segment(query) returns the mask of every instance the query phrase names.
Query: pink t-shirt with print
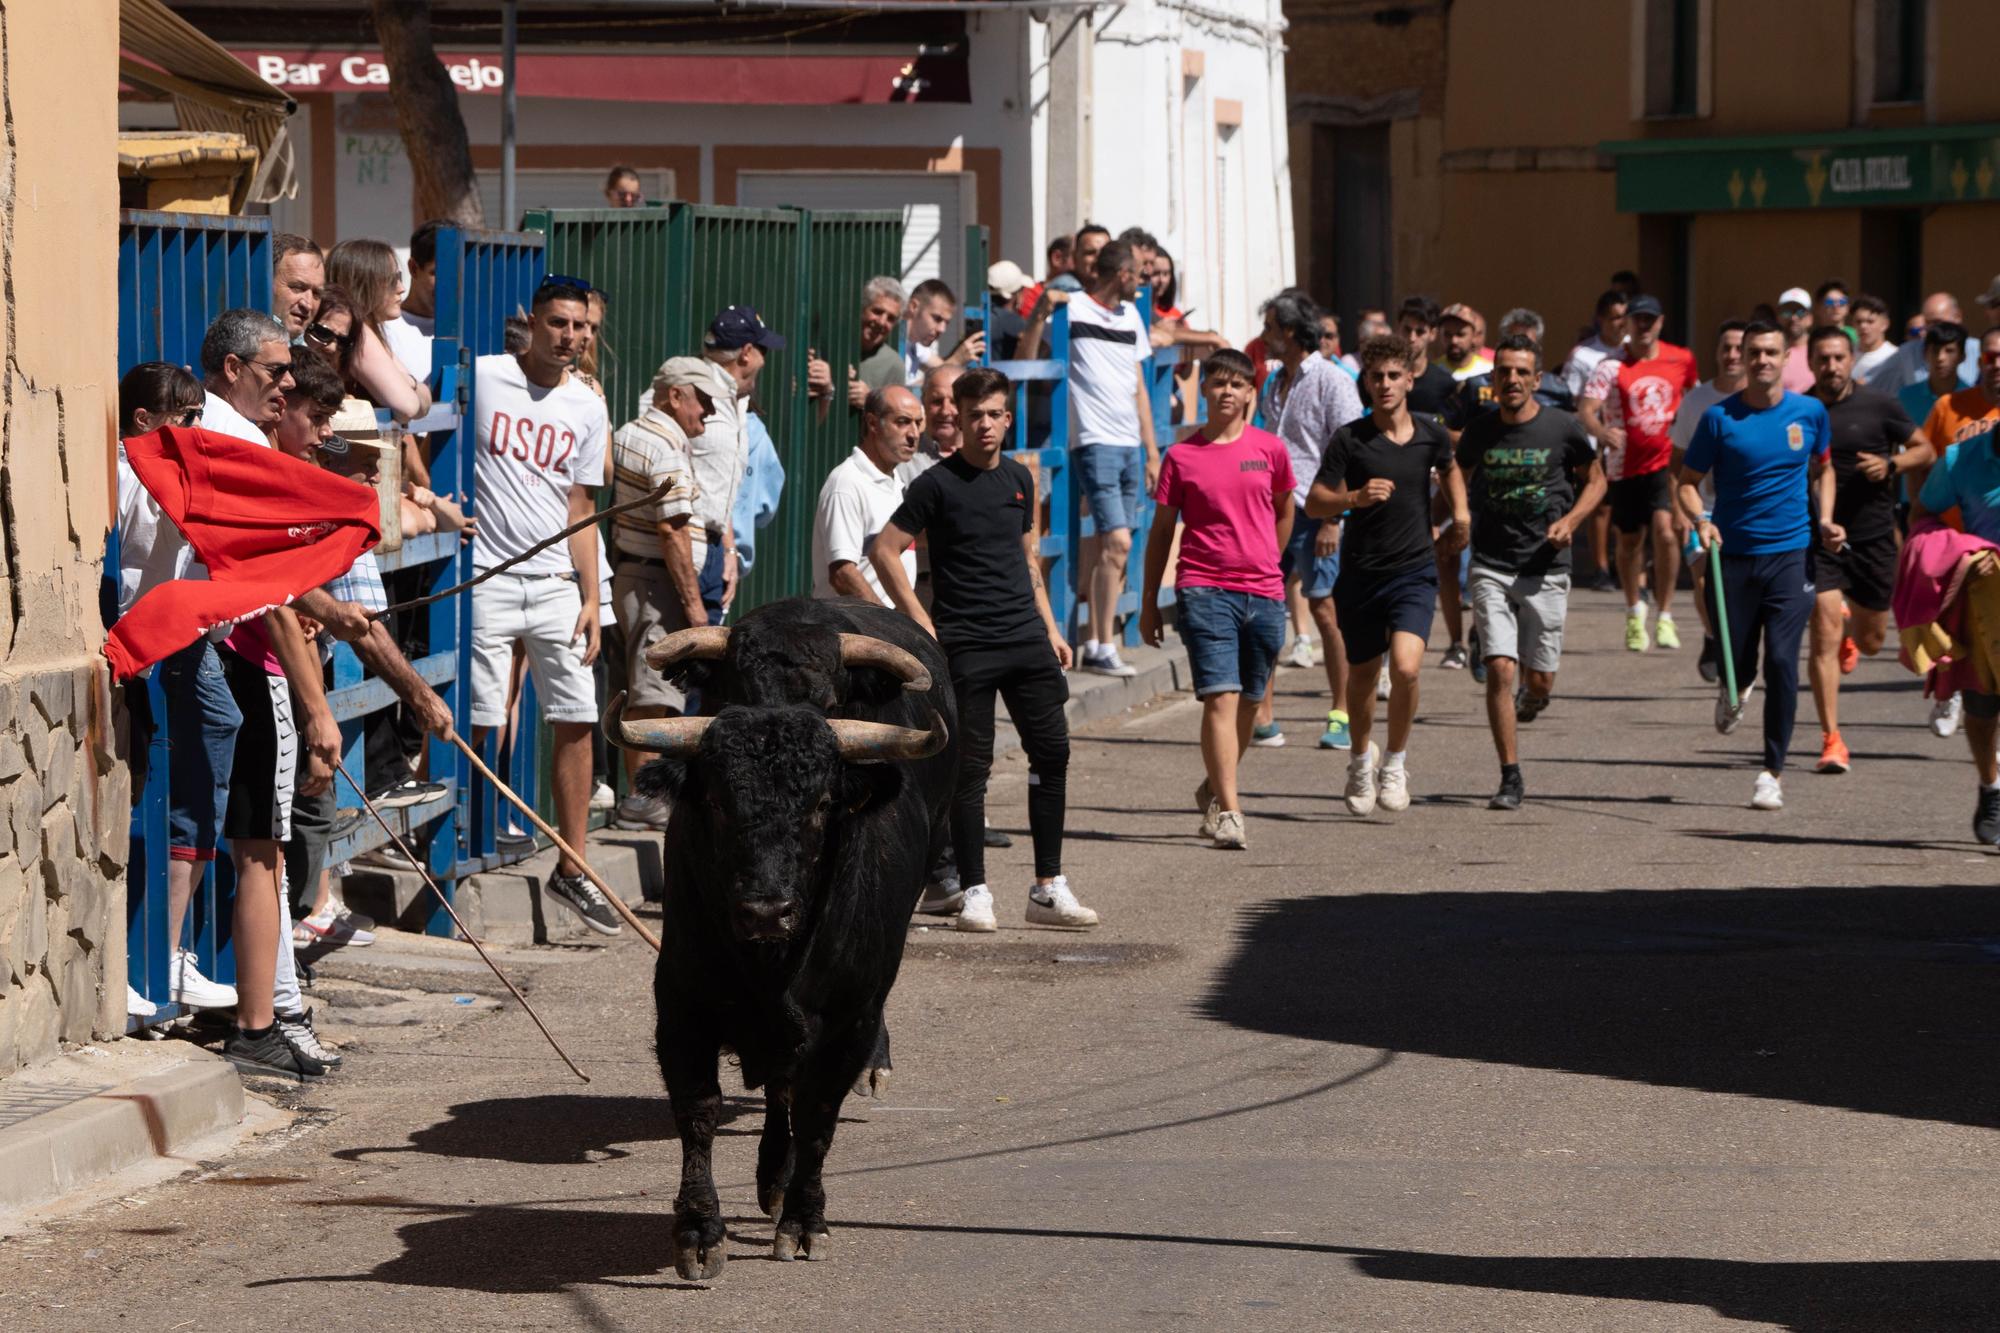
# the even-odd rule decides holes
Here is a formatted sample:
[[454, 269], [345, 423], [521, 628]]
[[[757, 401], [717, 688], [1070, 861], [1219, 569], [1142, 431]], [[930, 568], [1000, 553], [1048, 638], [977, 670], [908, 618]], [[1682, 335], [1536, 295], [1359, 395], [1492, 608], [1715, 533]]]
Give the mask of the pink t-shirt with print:
[[1210, 587], [1276, 599], [1284, 595], [1276, 528], [1276, 497], [1292, 493], [1295, 481], [1288, 451], [1282, 439], [1251, 426], [1235, 441], [1218, 445], [1199, 433], [1169, 448], [1164, 455], [1155, 500], [1179, 511], [1183, 524], [1176, 578], [1178, 587]]

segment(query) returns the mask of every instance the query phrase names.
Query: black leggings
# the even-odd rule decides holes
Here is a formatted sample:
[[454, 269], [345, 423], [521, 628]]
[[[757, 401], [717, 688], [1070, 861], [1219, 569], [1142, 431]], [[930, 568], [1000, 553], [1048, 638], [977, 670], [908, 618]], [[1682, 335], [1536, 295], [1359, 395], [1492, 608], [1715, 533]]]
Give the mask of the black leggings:
[[950, 671], [959, 709], [960, 759], [952, 816], [952, 836], [961, 883], [967, 887], [986, 883], [984, 856], [985, 798], [993, 754], [996, 693], [1003, 698], [1030, 762], [1028, 809], [1037, 878], [1050, 878], [1060, 873], [1066, 802], [1066, 771], [1070, 748], [1064, 707], [1069, 695], [1067, 679], [1047, 641], [951, 652]]

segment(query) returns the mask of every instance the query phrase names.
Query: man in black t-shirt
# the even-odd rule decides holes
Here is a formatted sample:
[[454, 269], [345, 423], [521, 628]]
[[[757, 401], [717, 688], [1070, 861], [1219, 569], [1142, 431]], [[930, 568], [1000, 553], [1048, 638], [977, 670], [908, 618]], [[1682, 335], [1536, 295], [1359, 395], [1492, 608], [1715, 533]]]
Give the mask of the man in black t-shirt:
[[[956, 922], [958, 930], [990, 932], [998, 928], [984, 866], [984, 806], [993, 749], [996, 693], [1004, 700], [1030, 762], [1029, 820], [1035, 857], [1035, 877], [1026, 908], [1027, 923], [1081, 929], [1097, 925], [1097, 913], [1077, 902], [1061, 869], [1069, 745], [1065, 710], [1072, 653], [1048, 603], [1033, 530], [1036, 501], [1033, 473], [1001, 452], [1012, 428], [1012, 386], [1006, 376], [987, 367], [967, 370], [952, 387], [960, 431], [960, 448], [911, 482], [902, 503], [876, 538], [869, 557], [894, 604], [937, 638], [947, 655], [960, 718], [960, 761], [952, 813], [952, 841], [965, 897]], [[928, 611], [919, 603], [899, 558], [921, 532], [927, 534], [933, 596]]]
[[[1334, 600], [1350, 666], [1348, 700], [1353, 751], [1345, 793], [1347, 807], [1355, 814], [1406, 809], [1409, 800], [1404, 759], [1418, 698], [1418, 674], [1436, 606], [1438, 580], [1431, 520], [1430, 481], [1434, 469], [1447, 499], [1452, 525], [1446, 530], [1446, 547], [1454, 553], [1463, 547], [1470, 522], [1463, 482], [1455, 465], [1450, 434], [1437, 418], [1413, 415], [1406, 401], [1418, 353], [1400, 336], [1368, 338], [1360, 348], [1371, 413], [1333, 433], [1305, 504], [1308, 515], [1326, 520], [1346, 514]], [[1387, 755], [1371, 741], [1377, 672], [1386, 655], [1391, 673]]]
[[1826, 407], [1832, 428], [1831, 461], [1835, 474], [1834, 522], [1846, 531], [1846, 543], [1835, 553], [1816, 542], [1811, 549], [1817, 597], [1811, 625], [1809, 675], [1823, 734], [1819, 773], [1846, 773], [1852, 761], [1837, 726], [1840, 676], [1853, 671], [1861, 655], [1875, 655], [1885, 642], [1899, 553], [1895, 525], [1895, 501], [1900, 475], [1934, 462], [1934, 452], [1895, 397], [1853, 380], [1853, 343], [1841, 327], [1823, 324], [1807, 336], [1808, 363], [1816, 379], [1812, 392]]
[[[1475, 417], [1461, 434], [1456, 452], [1475, 517], [1468, 588], [1487, 665], [1487, 713], [1501, 766], [1501, 784], [1488, 808], [1518, 810], [1525, 791], [1518, 758], [1516, 725], [1531, 721], [1548, 705], [1558, 667], [1570, 585], [1571, 545], [1577, 527], [1601, 500], [1608, 486], [1585, 431], [1570, 413], [1542, 405], [1536, 391], [1541, 372], [1540, 348], [1531, 338], [1511, 333], [1495, 348], [1494, 408]], [[1516, 694], [1516, 676], [1524, 667], [1526, 679]]]

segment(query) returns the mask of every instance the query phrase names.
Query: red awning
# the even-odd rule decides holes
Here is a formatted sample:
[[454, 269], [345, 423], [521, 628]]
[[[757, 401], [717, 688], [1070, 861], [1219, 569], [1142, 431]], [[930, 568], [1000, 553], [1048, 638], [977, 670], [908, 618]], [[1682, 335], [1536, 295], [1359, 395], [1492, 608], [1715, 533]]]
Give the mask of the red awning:
[[[811, 105], [970, 100], [961, 62], [949, 62], [942, 70], [933, 56], [919, 72], [916, 55], [798, 54], [578, 54], [535, 52], [517, 56], [518, 95], [528, 97], [659, 103], [807, 104]], [[389, 70], [378, 49], [232, 49], [232, 53], [267, 83], [288, 93], [382, 91], [389, 84]], [[464, 94], [498, 94], [504, 81], [498, 52], [440, 52], [450, 76]]]

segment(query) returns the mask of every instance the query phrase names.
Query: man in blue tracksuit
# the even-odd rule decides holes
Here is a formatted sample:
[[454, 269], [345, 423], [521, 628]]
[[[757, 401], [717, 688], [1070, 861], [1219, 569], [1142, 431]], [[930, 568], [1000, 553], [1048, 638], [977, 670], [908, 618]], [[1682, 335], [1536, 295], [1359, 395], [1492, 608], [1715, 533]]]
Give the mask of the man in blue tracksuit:
[[[1788, 347], [1783, 331], [1760, 320], [1746, 327], [1743, 348], [1748, 382], [1741, 391], [1710, 407], [1702, 416], [1686, 449], [1678, 490], [1680, 510], [1705, 545], [1720, 545], [1720, 590], [1728, 627], [1728, 646], [1744, 702], [1759, 671], [1755, 653], [1762, 637], [1764, 767], [1755, 782], [1752, 807], [1772, 811], [1782, 808], [1780, 782], [1796, 715], [1799, 649], [1815, 603], [1811, 548], [1816, 535], [1836, 552], [1845, 542], [1845, 532], [1834, 522], [1835, 474], [1826, 466], [1831, 438], [1830, 418], [1818, 398], [1789, 392], [1781, 384]], [[1716, 727], [1724, 735], [1734, 731], [1743, 708], [1729, 709], [1725, 690], [1716, 704]], [[1700, 483], [1712, 475], [1715, 495], [1712, 518], [1705, 518]]]

